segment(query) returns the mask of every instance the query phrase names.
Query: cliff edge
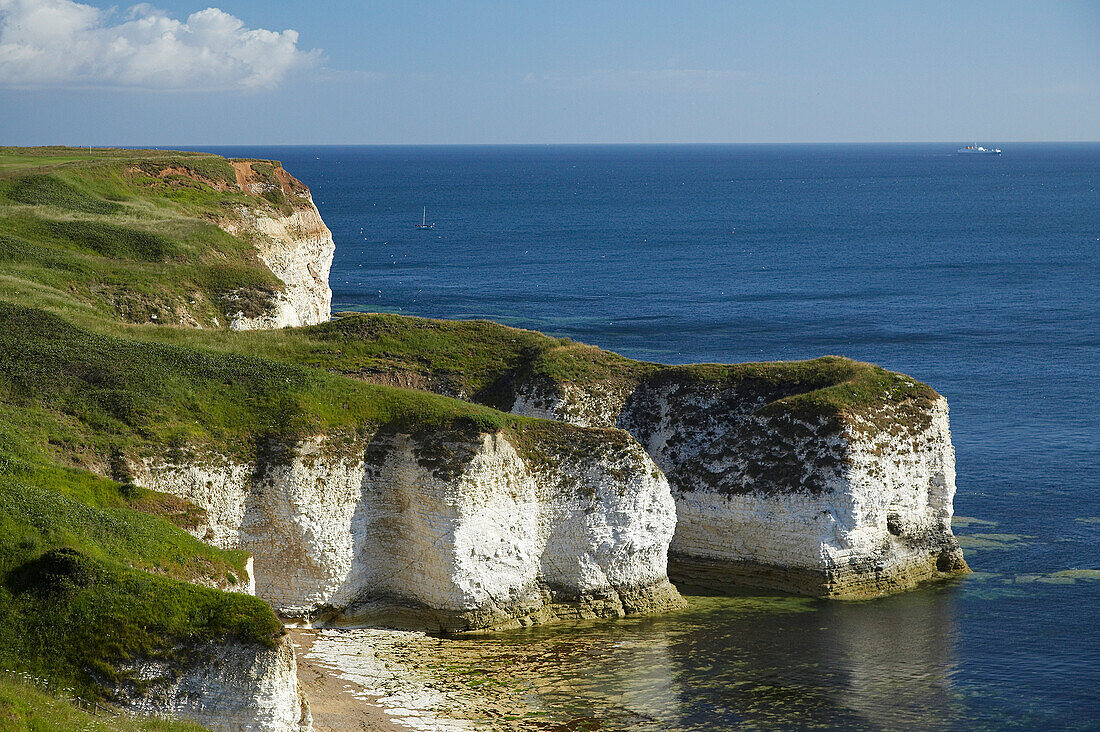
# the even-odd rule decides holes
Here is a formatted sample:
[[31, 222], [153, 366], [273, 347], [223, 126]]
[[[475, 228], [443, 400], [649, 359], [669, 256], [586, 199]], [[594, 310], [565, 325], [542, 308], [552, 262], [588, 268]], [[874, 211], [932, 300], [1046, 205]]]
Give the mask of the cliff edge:
[[925, 384], [875, 366], [837, 357], [782, 363], [670, 366], [633, 361], [583, 344], [484, 322], [459, 323], [393, 316], [344, 313], [333, 322], [295, 333], [292, 352], [332, 371], [370, 381], [410, 385], [493, 406], [513, 413], [588, 427], [623, 429], [637, 439], [668, 479], [676, 502], [677, 528], [670, 549], [670, 577], [679, 583], [725, 588], [747, 586], [818, 596], [852, 599], [884, 595], [968, 570], [950, 526], [955, 485], [954, 449], [951, 443], [946, 400]]
[[203, 153], [101, 149], [91, 151], [68, 148], [4, 148], [0, 180], [0, 261], [5, 269], [10, 300], [62, 309], [78, 317], [89, 316], [137, 324], [173, 325], [205, 329], [258, 329], [317, 324], [329, 319], [331, 299], [328, 278], [335, 246], [306, 186], [271, 160], [230, 160]]
[[239, 206], [236, 217], [224, 220], [219, 224], [230, 234], [247, 237], [254, 241], [260, 260], [285, 286], [272, 299], [269, 311], [250, 318], [241, 310], [234, 314], [229, 326], [235, 330], [267, 329], [311, 325], [327, 321], [330, 316], [332, 295], [328, 280], [335, 249], [331, 233], [322, 220], [307, 187], [284, 170], [280, 164], [267, 161], [231, 160], [239, 187], [244, 191], [277, 205], [273, 207]]

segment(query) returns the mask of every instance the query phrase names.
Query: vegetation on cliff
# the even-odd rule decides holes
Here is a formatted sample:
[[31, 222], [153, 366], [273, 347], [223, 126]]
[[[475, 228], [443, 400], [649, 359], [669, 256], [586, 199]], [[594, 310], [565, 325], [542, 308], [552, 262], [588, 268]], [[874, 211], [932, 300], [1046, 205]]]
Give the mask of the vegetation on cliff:
[[341, 313], [334, 321], [303, 329], [235, 334], [217, 332], [185, 333], [172, 329], [144, 330], [139, 336], [163, 341], [196, 343], [217, 351], [244, 354], [301, 364], [367, 381], [401, 385], [455, 395], [506, 411], [511, 409], [517, 385], [543, 379], [555, 384], [579, 384], [595, 391], [630, 391], [642, 383], [694, 385], [728, 390], [763, 400], [761, 415], [786, 415], [804, 419], [838, 419], [850, 414], [874, 418], [886, 407], [900, 408], [906, 419], [918, 420], [937, 395], [932, 388], [909, 377], [835, 355], [804, 361], [670, 366], [637, 361], [589, 345], [484, 321], [446, 321], [387, 314]]
[[118, 718], [108, 715], [106, 707], [92, 705], [73, 697], [68, 688], [52, 688], [45, 677], [32, 677], [28, 674], [0, 673], [0, 732], [44, 732], [56, 730], [81, 730], [85, 732], [109, 732], [120, 728], [136, 732], [200, 732], [206, 728], [185, 721], [127, 716]]
[[16, 433], [27, 443], [55, 446], [54, 453], [92, 467], [117, 451], [133, 458], [147, 450], [206, 444], [230, 455], [253, 455], [258, 441], [270, 437], [292, 439], [340, 429], [369, 429], [385, 423], [416, 431], [472, 420], [491, 429], [500, 428], [504, 416], [487, 408], [432, 394], [359, 382], [310, 368], [244, 355], [205, 352], [184, 346], [145, 342], [91, 331], [46, 311], [0, 302], [0, 318], [7, 325], [0, 334], [0, 395], [12, 408], [9, 418], [21, 421]]
[[218, 550], [195, 539], [166, 518], [147, 511], [160, 512], [162, 496], [79, 470], [12, 453], [13, 423], [3, 424], [5, 449], [0, 454], [0, 552], [0, 668], [22, 670], [73, 687], [86, 698], [102, 694], [98, 682], [126, 680], [122, 666], [134, 659], [176, 657], [193, 643], [223, 636], [271, 646], [283, 630], [265, 603], [251, 596], [223, 592], [190, 582], [226, 587], [246, 579], [243, 553]]
[[[223, 158], [204, 154], [117, 150], [82, 151], [69, 149], [0, 149], [0, 285], [9, 297], [79, 315], [97, 315], [125, 321], [211, 326], [228, 324], [231, 314], [241, 312], [250, 317], [261, 314], [282, 284], [258, 259], [254, 243], [246, 237], [232, 236], [219, 226], [238, 219], [241, 208], [280, 210], [304, 188], [288, 176], [277, 200], [254, 193], [249, 183], [262, 175], [251, 168], [251, 161], [238, 162], [241, 172]], [[259, 186], [254, 189], [269, 194], [277, 188]]]

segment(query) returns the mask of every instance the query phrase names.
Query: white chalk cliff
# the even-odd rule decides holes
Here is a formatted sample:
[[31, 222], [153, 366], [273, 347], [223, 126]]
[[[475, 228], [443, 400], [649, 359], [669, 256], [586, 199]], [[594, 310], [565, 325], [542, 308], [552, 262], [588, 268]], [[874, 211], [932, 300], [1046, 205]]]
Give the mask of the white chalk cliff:
[[238, 641], [204, 643], [177, 652], [177, 658], [171, 661], [136, 660], [121, 670], [130, 671], [139, 683], [119, 685], [112, 689], [119, 704], [133, 713], [149, 716], [190, 719], [217, 732], [305, 732], [313, 727], [308, 703], [299, 691], [294, 649], [285, 635], [273, 649]]
[[311, 325], [327, 321], [331, 313], [331, 291], [328, 279], [335, 248], [331, 233], [323, 222], [311, 199], [305, 194], [308, 207], [297, 208], [288, 216], [271, 216], [248, 209], [241, 209], [241, 219], [256, 241], [259, 258], [284, 284], [284, 290], [272, 299], [270, 312], [251, 318], [238, 313], [229, 326], [236, 330], [267, 329]]
[[677, 520], [667, 480], [637, 443], [624, 432], [563, 427], [547, 435], [440, 431], [414, 436], [384, 429], [368, 436], [328, 435], [289, 444], [271, 444], [251, 462], [208, 453], [175, 463], [151, 458], [134, 467], [137, 483], [185, 498], [207, 510], [208, 523], [195, 532], [220, 547], [245, 549], [254, 555], [256, 593], [288, 617], [335, 611], [345, 620], [451, 631], [465, 631], [543, 622], [563, 617], [605, 617], [667, 609], [682, 603], [666, 576], [668, 546]]
[[518, 386], [513, 412], [585, 425], [618, 426], [634, 435], [669, 478], [676, 504], [677, 528], [670, 550], [669, 576], [676, 582], [719, 587], [745, 585], [813, 595], [853, 598], [875, 596], [911, 587], [919, 582], [965, 569], [961, 551], [950, 527], [955, 483], [954, 450], [950, 439], [947, 402], [940, 396], [931, 407], [903, 413], [886, 406], [871, 414], [846, 418], [841, 425], [825, 418], [806, 421], [784, 413], [760, 413], [765, 399], [712, 384], [661, 378], [633, 387], [554, 383], [547, 379], [534, 379]]
[[238, 185], [247, 192], [258, 197], [274, 194], [288, 203], [283, 206], [258, 205], [238, 208], [236, 217], [221, 221], [220, 226], [230, 234], [250, 238], [255, 244], [260, 261], [283, 283], [283, 290], [272, 299], [269, 311], [252, 317], [239, 312], [232, 316], [230, 327], [235, 330], [249, 330], [304, 326], [325, 322], [330, 318], [332, 295], [328, 280], [335, 250], [332, 234], [323, 221], [307, 187], [278, 167], [273, 168], [278, 184], [254, 181], [251, 164], [246, 161], [233, 163], [238, 175]]

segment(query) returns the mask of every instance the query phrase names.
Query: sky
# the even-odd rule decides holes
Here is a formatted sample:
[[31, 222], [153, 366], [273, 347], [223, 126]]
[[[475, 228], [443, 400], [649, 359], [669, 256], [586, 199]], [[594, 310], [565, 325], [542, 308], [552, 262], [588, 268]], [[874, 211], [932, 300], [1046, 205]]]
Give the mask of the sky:
[[156, 0], [138, 5], [44, 0], [0, 0], [0, 145], [476, 144], [982, 141], [1100, 141], [1100, 2], [935, 2], [744, 2], [679, 0], [662, 2], [422, 1]]

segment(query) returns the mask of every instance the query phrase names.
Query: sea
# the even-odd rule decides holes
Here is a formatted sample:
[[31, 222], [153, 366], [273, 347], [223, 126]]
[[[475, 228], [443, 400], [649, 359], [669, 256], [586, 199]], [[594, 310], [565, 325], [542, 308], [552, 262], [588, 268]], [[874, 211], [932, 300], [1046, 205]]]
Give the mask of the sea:
[[[340, 147], [202, 148], [225, 155], [277, 159], [309, 186], [337, 245], [331, 278], [334, 308], [456, 319], [482, 318], [586, 342], [638, 359], [669, 363], [793, 360], [836, 354], [882, 365], [928, 382], [949, 400], [958, 474], [954, 522], [973, 575], [882, 600], [852, 603], [769, 598], [692, 597], [689, 610], [667, 616], [548, 627], [487, 641], [582, 648], [540, 668], [567, 684], [541, 701], [553, 712], [587, 714], [584, 729], [904, 729], [1100, 729], [1100, 144], [1000, 144], [1002, 156], [959, 156], [956, 144]], [[424, 215], [436, 228], [415, 229]]]

